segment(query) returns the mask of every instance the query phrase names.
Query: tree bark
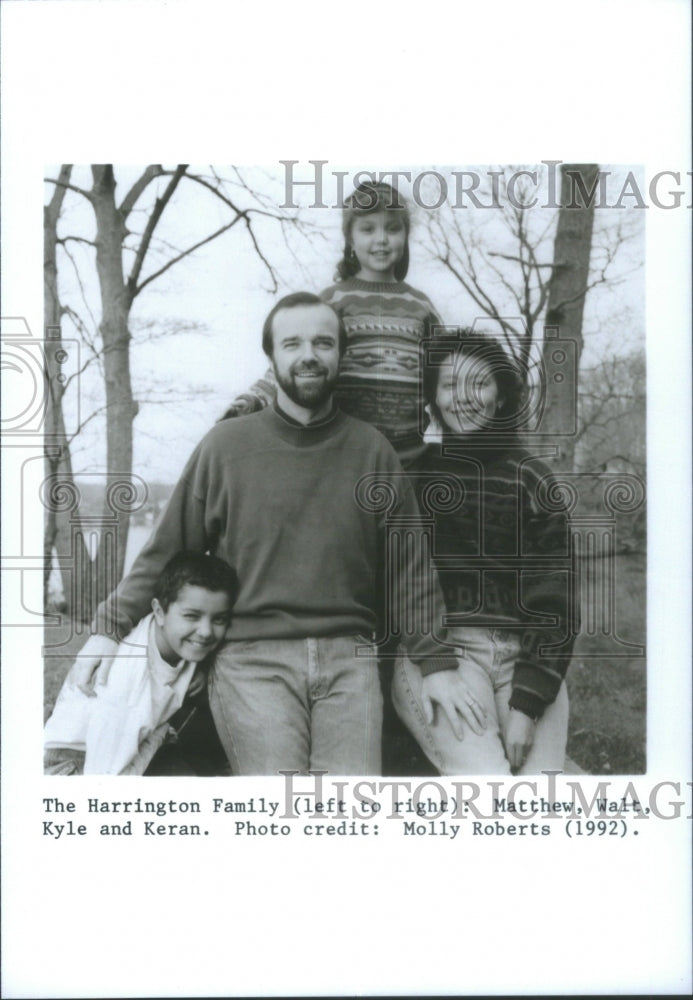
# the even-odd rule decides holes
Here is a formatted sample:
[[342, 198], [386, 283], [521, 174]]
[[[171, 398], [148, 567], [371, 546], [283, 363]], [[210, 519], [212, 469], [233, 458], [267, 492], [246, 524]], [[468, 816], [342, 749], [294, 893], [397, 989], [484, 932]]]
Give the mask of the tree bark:
[[[544, 358], [548, 370], [555, 373], [557, 351], [566, 358], [560, 362], [561, 378], [549, 377], [546, 382], [544, 425], [550, 434], [556, 434], [557, 457], [551, 463], [557, 471], [572, 471], [575, 445], [575, 422], [578, 372], [583, 343], [582, 324], [585, 298], [587, 293], [594, 213], [594, 198], [588, 196], [598, 176], [598, 164], [563, 164], [561, 172], [561, 189], [559, 215], [554, 246], [554, 266], [550, 281], [545, 325], [546, 335], [543, 347]], [[556, 343], [556, 337], [573, 342], [574, 348], [564, 351]]]
[[[81, 532], [73, 539], [73, 519], [76, 515], [77, 502], [71, 503], [70, 499], [79, 495], [74, 483], [70, 451], [66, 435], [63, 407], [64, 385], [59, 377], [61, 369], [61, 354], [65, 349], [61, 329], [62, 312], [57, 281], [57, 225], [66, 191], [65, 186], [56, 186], [52, 199], [44, 210], [44, 344], [47, 390], [46, 410], [44, 423], [45, 443], [45, 474], [48, 484], [44, 491], [44, 502], [46, 509], [44, 541], [44, 607], [48, 599], [48, 588], [55, 555], [60, 574], [67, 612], [72, 617], [90, 617], [92, 608], [83, 606], [80, 594], [91, 594], [91, 564]], [[70, 182], [71, 166], [62, 166], [59, 179], [64, 185]], [[77, 581], [77, 565], [84, 576]]]
[[132, 393], [129, 353], [130, 335], [128, 324], [132, 295], [124, 280], [122, 251], [126, 230], [125, 221], [115, 202], [116, 184], [112, 165], [92, 166], [93, 181], [92, 196], [97, 228], [96, 243], [96, 260], [102, 307], [100, 330], [102, 337], [107, 419], [106, 446], [107, 488], [103, 509], [103, 518], [114, 522], [115, 542], [102, 530], [95, 568], [97, 600], [102, 601], [123, 576], [130, 517], [127, 500], [131, 490], [133, 442], [133, 422], [137, 409]]
[[[69, 184], [71, 167], [63, 167], [51, 202], [46, 211], [46, 323], [59, 324], [60, 308], [57, 292], [56, 263], [57, 222], [66, 190], [77, 192], [89, 201], [96, 220], [96, 265], [101, 301], [101, 355], [105, 386], [106, 434], [106, 491], [100, 519], [81, 519], [74, 553], [70, 544], [65, 549], [76, 567], [74, 575], [82, 580], [82, 598], [72, 601], [72, 611], [91, 618], [96, 605], [113, 591], [123, 575], [132, 508], [140, 501], [132, 482], [133, 424], [138, 408], [133, 396], [131, 378], [129, 316], [135, 297], [151, 282], [200, 247], [221, 235], [243, 218], [255, 250], [273, 276], [272, 269], [257, 244], [249, 219], [249, 210], [241, 211], [218, 187], [199, 177], [189, 176], [219, 198], [233, 213], [231, 221], [168, 259], [162, 266], [142, 278], [143, 269], [157, 225], [188, 169], [185, 163], [168, 172], [158, 165], [149, 165], [126, 194], [119, 207], [116, 202], [116, 181], [112, 165], [92, 165], [92, 187], [88, 191]], [[169, 178], [162, 192], [155, 198], [135, 252], [131, 274], [125, 279], [123, 253], [128, 217], [148, 185], [161, 176]], [[61, 393], [51, 402], [51, 426], [57, 427], [65, 441], [63, 466], [69, 470], [69, 451], [62, 424]], [[50, 573], [48, 558], [56, 541], [58, 511], [50, 510], [44, 549], [47, 556], [46, 582]], [[90, 560], [88, 549], [82, 538], [82, 532], [99, 530], [99, 545], [95, 560]]]

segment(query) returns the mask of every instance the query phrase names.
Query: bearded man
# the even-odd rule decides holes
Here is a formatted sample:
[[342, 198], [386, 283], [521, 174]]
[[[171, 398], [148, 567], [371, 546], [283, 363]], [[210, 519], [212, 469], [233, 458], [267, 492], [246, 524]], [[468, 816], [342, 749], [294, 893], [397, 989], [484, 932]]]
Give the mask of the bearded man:
[[[165, 562], [178, 550], [208, 551], [226, 560], [236, 569], [240, 590], [225, 640], [210, 669], [209, 696], [216, 727], [235, 775], [274, 775], [283, 770], [372, 775], [381, 773], [382, 700], [374, 641], [384, 579], [395, 576], [392, 593], [409, 608], [432, 607], [434, 621], [442, 621], [443, 605], [436, 574], [414, 551], [404, 574], [386, 573], [387, 514], [397, 513], [415, 527], [419, 515], [415, 498], [392, 447], [376, 429], [341, 412], [331, 398], [346, 337], [338, 315], [315, 295], [301, 292], [283, 298], [273, 307], [263, 327], [263, 348], [272, 363], [278, 387], [276, 403], [257, 413], [217, 424], [194, 451], [151, 538], [118, 589], [98, 608], [92, 637], [73, 669], [81, 689], [89, 691], [97, 665], [113, 652], [114, 640], [126, 635], [149, 610], [153, 584]], [[402, 638], [408, 655], [421, 668], [429, 697], [447, 711], [456, 659], [430, 635], [420, 631]], [[359, 501], [359, 486], [366, 476], [386, 484], [392, 500], [386, 512]]]

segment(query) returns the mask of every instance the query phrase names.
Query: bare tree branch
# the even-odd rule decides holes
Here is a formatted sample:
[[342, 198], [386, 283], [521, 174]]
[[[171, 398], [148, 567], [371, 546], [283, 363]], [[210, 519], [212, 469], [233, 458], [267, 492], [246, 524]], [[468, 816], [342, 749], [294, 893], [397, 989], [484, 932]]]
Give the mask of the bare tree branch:
[[[98, 323], [89, 305], [84, 284], [82, 280], [80, 269], [69, 248], [64, 243], [63, 250], [72, 265], [79, 288], [83, 304], [87, 311], [92, 322], [94, 329], [98, 330]], [[90, 339], [90, 345], [93, 346], [93, 339]], [[86, 325], [84, 328], [86, 333]]]
[[155, 229], [167, 204], [168, 204], [187, 169], [187, 165], [178, 165], [162, 196], [156, 199], [155, 204], [149, 218], [138, 248], [134, 265], [131, 273], [127, 281], [127, 285], [133, 298], [137, 294], [139, 277]]
[[128, 192], [121, 203], [119, 211], [123, 219], [127, 219], [139, 198], [153, 180], [164, 173], [163, 169], [161, 165], [149, 165], [141, 176], [137, 179]]
[[69, 187], [69, 181], [71, 176], [72, 166], [67, 164], [63, 164], [60, 169], [58, 180], [50, 180], [55, 186], [50, 202], [45, 210], [53, 226], [57, 223], [65, 196]]
[[64, 169], [71, 171], [71, 165], [63, 165], [58, 179], [50, 178], [44, 178], [45, 182], [50, 183], [65, 191], [70, 190], [81, 195], [91, 203], [93, 199], [91, 192], [88, 191], [70, 183], [62, 177]]
[[138, 285], [134, 291], [133, 295], [136, 296], [150, 283], [167, 271], [182, 259], [188, 256], [201, 247], [215, 239], [223, 233], [231, 229], [240, 220], [241, 216], [238, 216], [229, 223], [223, 226], [207, 237], [199, 241], [186, 250], [179, 253], [159, 269], [151, 274]]

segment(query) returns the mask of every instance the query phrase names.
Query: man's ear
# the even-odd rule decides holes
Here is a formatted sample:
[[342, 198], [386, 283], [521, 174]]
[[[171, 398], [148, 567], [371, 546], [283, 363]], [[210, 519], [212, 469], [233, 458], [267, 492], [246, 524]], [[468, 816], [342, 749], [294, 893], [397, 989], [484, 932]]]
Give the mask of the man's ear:
[[152, 598], [152, 608], [157, 625], [162, 626], [164, 622], [165, 614], [164, 610], [161, 605], [157, 598]]

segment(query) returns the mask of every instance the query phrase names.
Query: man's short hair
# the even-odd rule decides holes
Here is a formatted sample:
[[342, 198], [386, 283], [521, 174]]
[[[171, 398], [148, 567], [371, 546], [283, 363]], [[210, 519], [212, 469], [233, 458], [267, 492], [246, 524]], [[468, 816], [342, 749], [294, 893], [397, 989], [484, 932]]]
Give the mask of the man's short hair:
[[184, 586], [197, 586], [215, 593], [224, 592], [228, 594], [230, 607], [235, 603], [239, 587], [236, 572], [226, 561], [212, 555], [193, 551], [179, 551], [165, 565], [155, 585], [153, 594], [165, 612], [176, 601]]
[[271, 358], [273, 354], [273, 333], [272, 326], [275, 315], [282, 310], [303, 306], [325, 306], [333, 311], [338, 320], [339, 349], [340, 357], [344, 354], [346, 347], [346, 331], [341, 316], [318, 296], [309, 292], [296, 292], [282, 298], [275, 304], [264, 322], [262, 334], [262, 345], [264, 353]]

